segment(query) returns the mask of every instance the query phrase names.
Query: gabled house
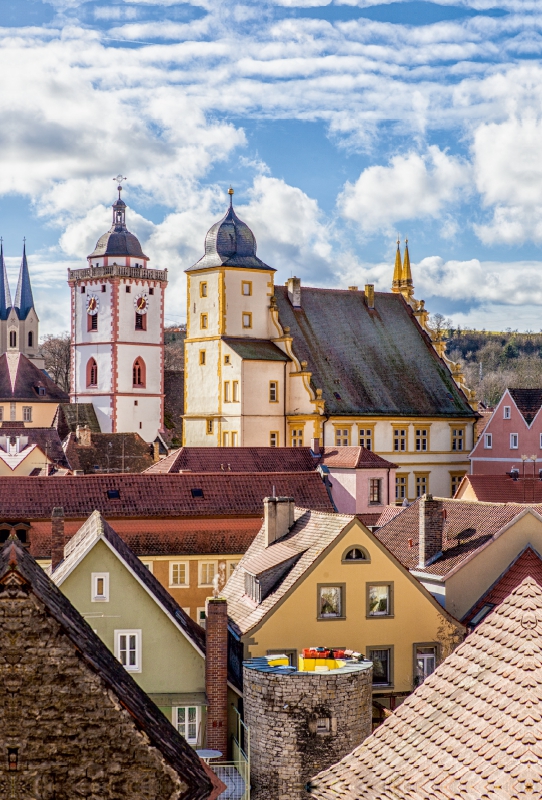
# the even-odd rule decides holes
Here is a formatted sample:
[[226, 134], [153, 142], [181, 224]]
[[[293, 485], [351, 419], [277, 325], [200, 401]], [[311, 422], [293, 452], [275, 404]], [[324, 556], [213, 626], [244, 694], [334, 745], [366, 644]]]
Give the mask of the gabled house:
[[0, 744], [4, 756], [0, 761], [0, 784], [6, 797], [54, 797], [60, 800], [83, 796], [111, 800], [135, 798], [142, 800], [210, 800], [217, 797], [225, 788], [165, 718], [96, 634], [90, 625], [36, 563], [15, 536], [0, 551], [0, 705], [2, 709]]
[[[526, 466], [527, 474], [512, 472], [512, 474], [473, 474], [464, 476], [455, 495], [455, 499], [488, 503], [517, 503], [524, 504], [542, 503], [542, 482], [538, 476], [532, 477], [532, 461]], [[522, 465], [518, 468], [522, 471]]]
[[306, 646], [348, 647], [362, 653], [373, 662], [373, 695], [380, 704], [391, 707], [432, 671], [441, 657], [449, 651], [450, 642], [462, 637], [464, 629], [356, 517], [295, 508], [292, 498], [267, 498], [264, 502], [264, 525], [222, 592], [227, 601], [233, 632], [243, 644], [245, 658], [286, 653], [294, 665]]
[[[96, 510], [77, 533], [64, 545], [63, 518], [59, 510], [54, 516], [52, 580], [92, 627], [94, 631], [186, 740], [195, 748], [208, 745], [207, 728], [208, 707], [214, 696], [208, 697], [207, 686], [227, 664], [228, 657], [227, 646], [221, 654], [211, 649], [211, 662], [206, 665], [206, 635], [204, 630], [190, 618]], [[239, 677], [233, 676], [229, 683], [229, 707], [236, 708], [240, 692]], [[227, 637], [227, 618], [224, 611], [222, 636]], [[233, 730], [235, 712], [230, 710]], [[225, 731], [228, 721], [226, 717], [222, 722]]]
[[310, 781], [307, 794], [315, 800], [382, 800], [386, 798], [408, 798], [412, 800], [471, 800], [475, 798], [539, 798], [542, 781], [540, 702], [542, 687], [542, 588], [529, 577], [522, 582], [394, 713], [379, 728], [348, 756]]
[[54, 428], [25, 427], [22, 423], [15, 423], [7, 421], [0, 424], [0, 476], [11, 476], [47, 475], [56, 473], [65, 474], [69, 471], [70, 467], [57, 432]]
[[507, 388], [486, 424], [469, 456], [472, 474], [503, 475], [514, 468], [518, 469], [520, 476], [538, 477], [538, 471], [542, 464], [542, 414], [539, 413], [542, 406], [542, 389], [523, 389]]

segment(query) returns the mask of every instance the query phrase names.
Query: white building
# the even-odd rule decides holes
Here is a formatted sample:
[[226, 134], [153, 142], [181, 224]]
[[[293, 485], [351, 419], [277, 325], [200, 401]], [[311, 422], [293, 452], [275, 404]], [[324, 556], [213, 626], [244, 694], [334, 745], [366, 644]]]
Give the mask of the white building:
[[71, 402], [93, 403], [102, 432], [137, 432], [147, 441], [153, 441], [163, 425], [163, 340], [164, 294], [167, 283], [167, 270], [148, 269], [149, 258], [143, 253], [137, 237], [126, 229], [126, 204], [121, 200], [119, 187], [119, 198], [113, 205], [113, 223], [111, 229], [100, 238], [93, 253], [88, 258], [88, 268], [69, 270], [68, 282], [71, 288], [71, 322], [72, 356]]

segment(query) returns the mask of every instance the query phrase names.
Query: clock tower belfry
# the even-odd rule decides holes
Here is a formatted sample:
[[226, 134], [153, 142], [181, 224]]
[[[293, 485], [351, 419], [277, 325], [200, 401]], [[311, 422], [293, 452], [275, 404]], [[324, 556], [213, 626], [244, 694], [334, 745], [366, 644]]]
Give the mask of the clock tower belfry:
[[163, 363], [164, 295], [167, 284], [167, 270], [149, 269], [149, 258], [143, 253], [139, 240], [126, 228], [126, 205], [121, 198], [123, 176], [118, 176], [118, 198], [113, 205], [113, 223], [109, 231], [99, 238], [94, 251], [87, 257], [88, 267], [68, 271], [68, 280], [71, 290], [71, 338], [72, 354], [71, 401], [75, 403], [93, 403], [102, 432], [137, 432], [146, 441], [152, 442], [163, 426]]

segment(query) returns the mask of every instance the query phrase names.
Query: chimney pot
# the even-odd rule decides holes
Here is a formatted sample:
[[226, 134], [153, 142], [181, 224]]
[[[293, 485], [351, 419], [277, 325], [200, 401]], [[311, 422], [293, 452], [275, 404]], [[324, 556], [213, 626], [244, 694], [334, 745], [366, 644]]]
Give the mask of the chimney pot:
[[366, 284], [365, 287], [365, 299], [368, 309], [375, 309], [375, 299], [374, 284]]
[[443, 530], [445, 518], [443, 514], [442, 500], [435, 500], [431, 494], [427, 494], [421, 498], [419, 506], [419, 567], [423, 568], [429, 565], [442, 550], [443, 544]]
[[206, 647], [205, 676], [206, 692], [208, 700], [206, 734], [206, 748], [219, 750], [227, 759], [228, 737], [228, 689], [227, 685], [228, 671], [228, 626], [227, 603], [224, 598], [207, 598], [206, 607]]
[[350, 291], [358, 291], [358, 286], [349, 286], [348, 289]]
[[294, 516], [295, 502], [293, 498], [287, 497], [266, 497], [264, 500], [264, 518], [265, 546], [267, 547], [287, 534], [294, 522]]
[[53, 572], [64, 558], [65, 535], [64, 526], [64, 511], [63, 507], [54, 507], [52, 513], [52, 531], [51, 554], [51, 565]]
[[291, 303], [294, 308], [301, 308], [301, 281], [298, 277], [293, 277], [288, 279], [287, 283], [288, 291], [288, 297]]

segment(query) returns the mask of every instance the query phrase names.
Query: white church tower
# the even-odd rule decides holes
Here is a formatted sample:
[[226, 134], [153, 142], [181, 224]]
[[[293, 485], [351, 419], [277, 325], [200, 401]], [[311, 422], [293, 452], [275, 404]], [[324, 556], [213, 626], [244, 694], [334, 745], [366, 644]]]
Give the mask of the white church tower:
[[126, 205], [121, 198], [121, 176], [118, 180], [118, 198], [113, 205], [113, 224], [109, 231], [100, 238], [93, 253], [88, 256], [88, 268], [69, 270], [68, 280], [71, 290], [71, 327], [72, 357], [71, 402], [93, 403], [102, 432], [137, 432], [148, 442], [153, 441], [163, 425], [164, 294], [167, 284], [167, 270], [148, 269], [149, 258], [142, 251], [140, 242], [126, 227]]

